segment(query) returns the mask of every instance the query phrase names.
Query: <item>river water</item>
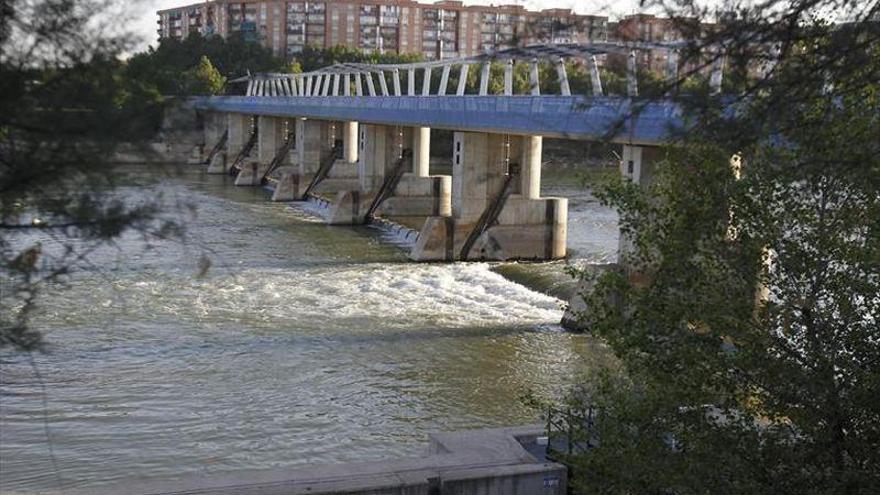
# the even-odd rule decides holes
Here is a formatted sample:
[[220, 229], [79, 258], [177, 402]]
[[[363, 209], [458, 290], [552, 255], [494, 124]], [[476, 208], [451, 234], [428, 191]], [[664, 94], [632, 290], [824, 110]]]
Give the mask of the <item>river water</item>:
[[[585, 336], [566, 333], [559, 327], [561, 300], [512, 282], [495, 272], [493, 263], [415, 264], [373, 228], [326, 227], [297, 206], [268, 203], [265, 190], [232, 187], [229, 178], [206, 175], [191, 168], [172, 175], [132, 167], [131, 184], [122, 193], [136, 199], [162, 196], [170, 215], [187, 225], [187, 242], [154, 242], [147, 250], [139, 236], [125, 236], [117, 248], [101, 250], [72, 276], [69, 285], [43, 297], [35, 322], [50, 344], [49, 353], [33, 355], [34, 367], [23, 354], [0, 353], [0, 493], [87, 487], [129, 480], [172, 479], [179, 476], [322, 463], [386, 458], [422, 453], [429, 431], [535, 423], [539, 414], [520, 399], [527, 390], [550, 399], [608, 359], [602, 345]], [[616, 218], [573, 187], [544, 192], [571, 196], [570, 241], [577, 259], [606, 262], [616, 249]], [[213, 264], [206, 277], [196, 277], [202, 252]], [[560, 263], [523, 265], [524, 269], [561, 271]], [[185, 204], [198, 205], [194, 213]]]

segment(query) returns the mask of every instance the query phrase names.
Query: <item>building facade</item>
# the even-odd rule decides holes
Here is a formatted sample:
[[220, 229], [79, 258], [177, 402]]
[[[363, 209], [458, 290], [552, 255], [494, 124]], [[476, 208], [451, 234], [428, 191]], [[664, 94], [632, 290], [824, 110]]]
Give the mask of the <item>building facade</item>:
[[[693, 39], [698, 39], [704, 33], [715, 28], [715, 24], [701, 22], [694, 18], [679, 18], [675, 19], [659, 17], [653, 15], [640, 13], [626, 16], [621, 19], [613, 26], [614, 32], [614, 39], [625, 42], [666, 43], [676, 42]], [[669, 63], [669, 52], [665, 50], [641, 50], [636, 53], [638, 67], [655, 72], [663, 72], [667, 70]], [[689, 60], [680, 70], [691, 71], [702, 65], [699, 60]]]
[[410, 0], [395, 0], [383, 2], [372, 0], [307, 1], [300, 0], [213, 0], [158, 12], [159, 37], [183, 39], [192, 34], [226, 36], [234, 32], [242, 32], [246, 38], [261, 42], [277, 55], [293, 58], [308, 45], [325, 48], [339, 45], [381, 53], [417, 53], [430, 60], [470, 56], [523, 44], [546, 43], [585, 43], [608, 40], [608, 18], [603, 16], [581, 15], [567, 9], [551, 9], [540, 11], [530, 11], [519, 5], [485, 6], [464, 5], [461, 1], [444, 0], [433, 3], [421, 3]]

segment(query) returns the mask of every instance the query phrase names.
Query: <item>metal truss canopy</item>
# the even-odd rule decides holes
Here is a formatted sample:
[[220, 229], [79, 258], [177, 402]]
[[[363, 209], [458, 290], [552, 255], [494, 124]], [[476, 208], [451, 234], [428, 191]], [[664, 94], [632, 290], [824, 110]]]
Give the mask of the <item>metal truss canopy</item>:
[[[526, 93], [536, 96], [542, 94], [539, 62], [548, 62], [555, 66], [559, 92], [563, 96], [571, 96], [571, 91], [565, 61], [571, 59], [583, 59], [589, 68], [592, 96], [604, 95], [597, 55], [615, 54], [627, 56], [627, 96], [638, 97], [637, 64], [637, 51], [662, 51], [667, 53], [666, 78], [672, 88], [679, 77], [679, 51], [685, 43], [592, 43], [587, 44], [558, 44], [517, 47], [470, 57], [422, 62], [389, 64], [340, 63], [311, 72], [296, 74], [269, 73], [252, 75], [231, 81], [235, 83], [247, 83], [246, 95], [251, 96], [296, 96], [300, 97], [327, 96], [424, 96], [433, 95], [444, 96], [451, 93], [465, 97], [470, 66], [480, 67], [478, 95], [487, 96], [492, 77], [491, 62], [498, 61], [504, 63], [503, 95], [514, 95], [513, 70], [515, 63], [526, 63], [529, 67], [529, 84]], [[723, 56], [714, 56], [710, 81], [713, 94], [720, 94], [723, 72]], [[449, 88], [453, 67], [457, 72], [457, 88]], [[440, 74], [439, 82], [431, 77], [434, 69], [440, 69], [433, 75]]]

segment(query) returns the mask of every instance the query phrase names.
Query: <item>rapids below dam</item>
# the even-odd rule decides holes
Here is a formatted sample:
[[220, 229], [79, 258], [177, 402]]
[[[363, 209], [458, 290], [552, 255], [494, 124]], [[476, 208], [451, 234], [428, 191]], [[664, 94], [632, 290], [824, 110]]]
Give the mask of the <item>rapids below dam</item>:
[[[184, 167], [171, 174], [133, 165], [122, 193], [133, 201], [161, 197], [170, 216], [186, 225], [186, 241], [152, 241], [148, 249], [139, 235], [125, 235], [116, 246], [99, 250], [65, 284], [42, 295], [33, 325], [44, 332], [50, 351], [29, 357], [9, 351], [0, 352], [0, 493], [91, 487], [126, 480], [173, 479], [177, 476], [397, 457], [422, 453], [427, 432], [535, 423], [540, 415], [520, 399], [527, 391], [553, 399], [608, 359], [602, 344], [584, 335], [566, 333], [559, 325], [563, 301], [556, 297], [574, 284], [562, 274], [563, 263], [506, 264], [498, 263], [417, 264], [408, 261], [392, 236], [373, 227], [328, 227], [316, 221], [302, 205], [271, 203], [261, 188], [233, 188], [231, 178], [205, 175], [199, 167]], [[615, 213], [598, 205], [581, 187], [548, 184], [543, 194], [569, 197], [569, 262], [613, 261], [618, 241]], [[213, 264], [205, 277], [197, 277], [203, 252]], [[527, 287], [500, 275], [506, 271], [532, 283]]]

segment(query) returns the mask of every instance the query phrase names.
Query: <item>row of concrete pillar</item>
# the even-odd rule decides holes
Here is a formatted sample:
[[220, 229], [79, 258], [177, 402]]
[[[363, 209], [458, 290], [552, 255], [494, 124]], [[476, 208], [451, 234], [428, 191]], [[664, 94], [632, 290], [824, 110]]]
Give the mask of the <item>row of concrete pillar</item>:
[[[227, 157], [237, 155], [255, 132], [258, 140], [255, 154], [243, 161], [235, 185], [261, 185], [266, 166], [277, 161], [279, 149], [287, 153], [275, 175], [273, 201], [306, 200], [305, 191], [321, 168], [334, 160], [323, 182], [309, 194], [327, 203], [324, 216], [328, 224], [345, 225], [364, 223], [375, 206], [378, 214], [414, 228], [418, 234], [409, 256], [416, 261], [555, 259], [566, 255], [567, 221], [567, 199], [541, 197], [541, 161], [543, 141], [541, 137], [471, 132], [454, 132], [451, 176], [430, 175], [431, 129], [326, 121], [231, 114], [209, 117], [206, 129], [206, 145], [221, 141], [228, 132], [226, 152], [218, 154], [211, 166], [211, 172], [228, 173]], [[654, 177], [654, 165], [660, 157], [660, 148], [623, 145], [620, 174], [642, 186], [650, 185]], [[568, 305], [562, 325], [572, 329], [582, 328], [581, 317], [590, 311], [581, 295], [592, 291], [590, 278], [583, 280]], [[626, 254], [634, 249], [633, 239], [622, 231], [619, 243], [620, 267], [626, 269]], [[407, 167], [386, 198], [380, 193], [401, 164]], [[635, 284], [645, 274], [629, 273]], [[327, 154], [335, 145], [339, 156]], [[292, 138], [296, 146], [283, 146]], [[386, 199], [377, 207], [376, 198]], [[596, 266], [597, 270], [613, 268]], [[410, 162], [400, 160], [410, 156]]]
[[[211, 173], [237, 173], [236, 186], [261, 186], [270, 166], [277, 166], [272, 172], [273, 201], [307, 200], [305, 192], [329, 202], [324, 218], [331, 224], [363, 224], [371, 207], [379, 214], [414, 228], [420, 234], [410, 256], [417, 260], [494, 259], [551, 259], [565, 257], [567, 201], [561, 198], [541, 198], [540, 191], [542, 137], [455, 131], [453, 141], [452, 176], [430, 175], [431, 129], [279, 117], [236, 114], [215, 114], [207, 118], [206, 143], [209, 148], [227, 132], [226, 151], [217, 154], [208, 168]], [[255, 132], [257, 145], [250, 156], [239, 157]], [[373, 205], [382, 188], [392, 189], [379, 205]]]

